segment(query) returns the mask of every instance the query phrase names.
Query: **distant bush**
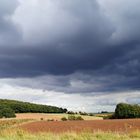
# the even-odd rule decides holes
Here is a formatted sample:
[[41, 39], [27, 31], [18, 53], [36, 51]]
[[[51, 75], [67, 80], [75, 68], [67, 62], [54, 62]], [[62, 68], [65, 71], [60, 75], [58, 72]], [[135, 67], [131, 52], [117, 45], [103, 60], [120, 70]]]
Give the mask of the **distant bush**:
[[53, 119], [49, 119], [46, 121], [56, 121]]
[[84, 120], [81, 116], [69, 115], [68, 118], [68, 120], [72, 121], [73, 120]]
[[74, 119], [79, 120], [85, 120], [80, 116], [78, 116]]
[[14, 110], [11, 109], [11, 108], [4, 106], [0, 106], [0, 118], [12, 118], [16, 117]]
[[114, 117], [118, 119], [135, 118], [140, 118], [140, 106], [138, 105], [133, 105], [122, 103], [121, 103], [117, 105], [115, 110]]
[[110, 112], [107, 111], [101, 111], [101, 114], [106, 114]]
[[80, 110], [79, 114], [82, 115], [87, 115], [89, 114], [85, 112], [81, 112]]
[[74, 114], [76, 113], [72, 111], [68, 111], [67, 114]]
[[87, 115], [91, 116], [95, 116], [95, 114], [94, 113], [90, 113]]
[[63, 121], [67, 121], [67, 118], [66, 117], [62, 117], [61, 120]]
[[43, 119], [45, 118], [40, 118], [41, 121], [45, 120]]

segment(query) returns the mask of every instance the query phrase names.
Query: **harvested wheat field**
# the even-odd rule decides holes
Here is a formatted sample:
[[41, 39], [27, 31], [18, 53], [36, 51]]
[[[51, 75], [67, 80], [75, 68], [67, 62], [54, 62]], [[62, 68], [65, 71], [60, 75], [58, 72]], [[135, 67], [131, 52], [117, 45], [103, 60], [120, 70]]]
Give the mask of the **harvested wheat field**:
[[68, 132], [75, 131], [73, 132], [91, 131], [105, 131], [122, 132], [129, 132], [133, 131], [140, 130], [140, 119], [129, 119], [127, 120], [102, 120], [84, 121], [72, 121], [60, 122], [62, 121], [56, 122], [52, 122], [42, 121], [34, 122], [22, 125], [21, 128], [26, 131], [33, 133], [42, 132], [50, 132], [57, 133]]
[[[29, 119], [40, 120], [42, 118], [44, 120], [49, 120], [50, 119], [51, 120], [52, 119], [56, 121], [56, 120], [59, 121], [60, 121], [62, 117], [68, 117], [68, 114], [52, 114], [38, 113], [18, 113], [20, 114], [16, 114], [16, 119]], [[102, 117], [88, 116], [84, 116], [83, 114], [82, 118], [85, 120], [102, 120], [103, 118]]]

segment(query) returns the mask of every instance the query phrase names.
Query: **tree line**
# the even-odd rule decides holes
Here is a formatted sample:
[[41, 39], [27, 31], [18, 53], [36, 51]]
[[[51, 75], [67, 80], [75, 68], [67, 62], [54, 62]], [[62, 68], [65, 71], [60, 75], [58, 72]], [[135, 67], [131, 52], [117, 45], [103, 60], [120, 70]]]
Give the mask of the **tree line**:
[[[67, 109], [65, 109], [53, 106], [44, 105], [31, 103], [18, 101], [14, 100], [8, 100], [4, 99], [6, 100], [1, 99], [0, 102], [0, 115], [1, 119], [2, 117], [14, 117], [15, 115], [15, 113], [66, 113], [67, 111]], [[10, 115], [11, 113], [11, 116]]]

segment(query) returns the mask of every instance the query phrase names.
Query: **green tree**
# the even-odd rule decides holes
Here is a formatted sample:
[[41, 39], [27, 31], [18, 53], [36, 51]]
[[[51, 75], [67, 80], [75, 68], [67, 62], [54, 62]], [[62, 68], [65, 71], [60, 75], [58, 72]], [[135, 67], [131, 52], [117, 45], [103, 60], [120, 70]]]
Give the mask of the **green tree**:
[[13, 111], [10, 107], [4, 106], [0, 106], [0, 118], [4, 118], [2, 117], [7, 118], [12, 118], [16, 117], [14, 110]]
[[140, 106], [138, 105], [133, 105], [122, 103], [121, 103], [117, 105], [115, 111], [115, 115], [114, 113], [115, 118], [121, 119], [130, 118], [140, 118]]

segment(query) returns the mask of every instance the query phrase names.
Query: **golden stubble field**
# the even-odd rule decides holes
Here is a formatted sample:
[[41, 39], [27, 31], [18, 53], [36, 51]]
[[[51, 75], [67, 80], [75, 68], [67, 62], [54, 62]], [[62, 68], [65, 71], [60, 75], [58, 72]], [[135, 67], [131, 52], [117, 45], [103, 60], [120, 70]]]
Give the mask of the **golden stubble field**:
[[[68, 115], [69, 114], [52, 114], [38, 113], [23, 113], [19, 114], [16, 114], [16, 119], [30, 119], [41, 120], [39, 119], [48, 120], [52, 120], [53, 119], [55, 121], [60, 121], [62, 117], [66, 117], [67, 119]], [[82, 115], [82, 118], [85, 120], [103, 120], [103, 118], [102, 117], [90, 116], [86, 116]], [[78, 116], [80, 115], [76, 115], [74, 116]]]

